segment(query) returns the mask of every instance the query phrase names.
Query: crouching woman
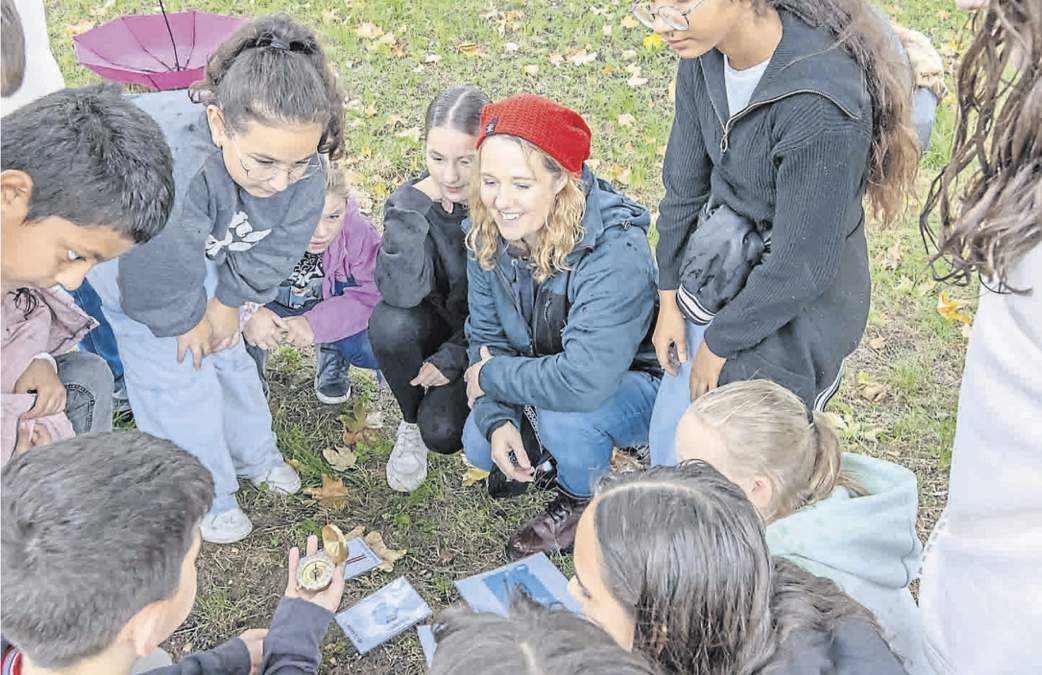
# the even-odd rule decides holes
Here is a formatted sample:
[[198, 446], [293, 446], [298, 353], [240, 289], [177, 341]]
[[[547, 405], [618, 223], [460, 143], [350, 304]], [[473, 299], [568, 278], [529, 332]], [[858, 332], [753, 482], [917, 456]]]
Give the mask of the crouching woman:
[[647, 240], [648, 211], [598, 179], [582, 163], [589, 157], [591, 132], [579, 114], [540, 96], [520, 95], [486, 106], [482, 113], [476, 180], [473, 184], [467, 237], [470, 316], [466, 325], [471, 365], [466, 375], [472, 411], [464, 428], [463, 443], [468, 460], [487, 471], [496, 466], [511, 480], [531, 482], [534, 462], [521, 441], [522, 416], [531, 422], [540, 443], [557, 462], [558, 495], [547, 508], [510, 539], [506, 550], [512, 557], [571, 549], [578, 520], [589, 499], [593, 480], [608, 469], [613, 448], [645, 443], [660, 376], [649, 336], [655, 305], [655, 266]]

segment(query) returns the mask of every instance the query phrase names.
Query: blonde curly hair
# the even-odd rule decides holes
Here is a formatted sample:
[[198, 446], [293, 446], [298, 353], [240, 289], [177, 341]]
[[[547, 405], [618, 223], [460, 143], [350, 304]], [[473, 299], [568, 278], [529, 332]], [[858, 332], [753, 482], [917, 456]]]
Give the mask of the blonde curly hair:
[[[510, 242], [524, 251], [530, 258], [535, 280], [540, 283], [554, 274], [558, 270], [567, 269], [566, 258], [585, 235], [583, 224], [585, 212], [585, 191], [581, 178], [565, 170], [560, 163], [531, 142], [519, 137], [501, 135], [520, 144], [529, 168], [533, 170], [532, 159], [537, 158], [541, 160], [544, 168], [556, 178], [566, 174], [568, 179], [566, 185], [556, 196], [546, 221], [546, 225], [538, 231], [538, 243], [534, 250], [527, 250], [528, 246], [522, 241]], [[495, 265], [495, 257], [501, 238], [498, 228], [481, 199], [481, 153], [479, 148], [476, 168], [471, 184], [470, 200], [471, 228], [467, 236], [467, 246], [475, 255], [483, 270], [491, 271]]]

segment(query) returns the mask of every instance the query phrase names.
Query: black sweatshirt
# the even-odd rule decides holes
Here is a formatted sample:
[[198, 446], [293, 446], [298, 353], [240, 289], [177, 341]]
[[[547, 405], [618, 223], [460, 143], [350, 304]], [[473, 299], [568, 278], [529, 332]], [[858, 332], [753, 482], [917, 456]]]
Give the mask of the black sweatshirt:
[[457, 203], [450, 214], [414, 185], [428, 176], [425, 171], [421, 176], [404, 184], [389, 197], [384, 207], [384, 233], [377, 256], [375, 280], [384, 302], [394, 307], [413, 308], [425, 301], [431, 303], [454, 332], [435, 354], [426, 359], [452, 382], [461, 376], [468, 365], [467, 342], [463, 327], [468, 315], [467, 257], [462, 222], [468, 215], [467, 207]]
[[666, 193], [659, 210], [657, 254], [660, 290], [677, 289], [685, 244], [709, 195], [753, 222], [772, 248], [750, 274], [743, 290], [718, 312], [705, 333], [705, 342], [716, 355], [727, 358], [719, 384], [764, 376], [792, 389], [809, 403], [837, 377], [844, 357], [856, 348], [868, 319], [870, 284], [862, 205], [872, 133], [872, 109], [861, 69], [829, 36], [782, 10], [783, 36], [747, 108], [734, 114], [728, 110], [722, 54], [715, 49], [696, 59], [682, 59], [678, 70], [675, 117], [662, 170]]

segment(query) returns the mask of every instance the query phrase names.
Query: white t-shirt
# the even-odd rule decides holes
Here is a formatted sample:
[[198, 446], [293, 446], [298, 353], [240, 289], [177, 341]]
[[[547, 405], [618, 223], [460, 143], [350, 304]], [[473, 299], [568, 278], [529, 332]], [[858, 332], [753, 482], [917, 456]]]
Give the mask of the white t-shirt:
[[24, 35], [25, 49], [25, 73], [21, 86], [11, 96], [3, 98], [0, 102], [0, 114], [5, 115], [34, 100], [54, 91], [64, 88], [65, 84], [61, 71], [50, 49], [48, 33], [43, 0], [15, 0], [14, 3], [19, 13]]
[[757, 85], [768, 67], [770, 59], [744, 70], [736, 70], [730, 66], [728, 57], [724, 54], [724, 73], [729, 112], [729, 116], [733, 116], [747, 106]]

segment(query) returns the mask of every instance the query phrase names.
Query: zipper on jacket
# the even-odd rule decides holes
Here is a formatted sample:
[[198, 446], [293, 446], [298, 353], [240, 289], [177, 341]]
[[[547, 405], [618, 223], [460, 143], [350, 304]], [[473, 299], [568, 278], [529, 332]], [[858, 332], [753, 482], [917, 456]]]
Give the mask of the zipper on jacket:
[[744, 108], [724, 122], [711, 98], [711, 104], [722, 127], [723, 133], [720, 144], [721, 154], [726, 154], [729, 149], [729, 136], [733, 123], [745, 116], [749, 112], [765, 105], [771, 104], [794, 95], [807, 93], [819, 95], [829, 100], [851, 119], [855, 120], [859, 118], [849, 111], [834, 98], [823, 92], [811, 89], [803, 89], [787, 92], [779, 96], [752, 104]]
[[511, 299], [515, 310], [522, 320], [522, 323], [525, 324], [529, 339], [529, 356], [535, 355], [532, 327], [527, 324], [524, 320], [524, 315], [519, 301], [510, 284], [503, 273], [498, 263], [494, 267], [495, 275], [502, 285]]

